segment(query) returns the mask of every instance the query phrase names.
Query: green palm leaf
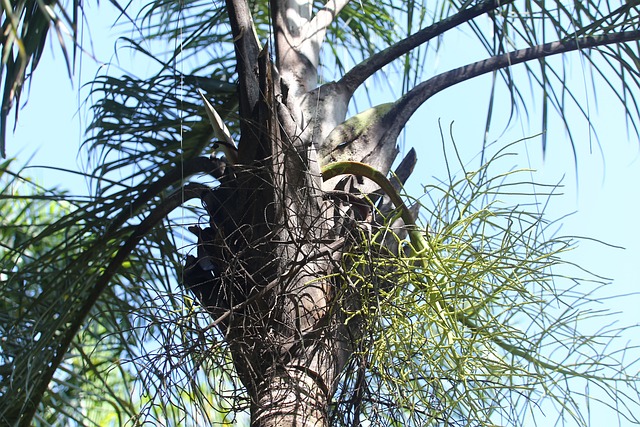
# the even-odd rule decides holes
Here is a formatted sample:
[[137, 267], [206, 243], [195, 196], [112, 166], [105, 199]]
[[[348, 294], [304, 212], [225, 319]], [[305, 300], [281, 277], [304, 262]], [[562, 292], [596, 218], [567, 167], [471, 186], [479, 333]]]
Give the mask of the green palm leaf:
[[[3, 222], [0, 264], [4, 280], [0, 296], [3, 336], [0, 364], [1, 419], [54, 424], [59, 416], [81, 425], [153, 421], [191, 425], [200, 413], [225, 424], [251, 405], [241, 389], [221, 333], [210, 325], [211, 319], [178, 284], [182, 273], [182, 253], [194, 250], [195, 240], [183, 232], [185, 226], [201, 222], [202, 211], [189, 204], [168, 214], [177, 194], [186, 198], [185, 181], [204, 181], [213, 188], [218, 184], [198, 157], [211, 151], [213, 134], [197, 89], [205, 91], [233, 133], [239, 133], [237, 78], [233, 40], [224, 4], [198, 0], [179, 2], [162, 0], [145, 4], [135, 15], [133, 36], [123, 39], [145, 61], [155, 65], [149, 75], [98, 76], [91, 85], [93, 116], [85, 145], [90, 161], [91, 199], [30, 185], [14, 194], [15, 184], [29, 181], [3, 167], [5, 181], [0, 203], [11, 222]], [[456, 346], [447, 342], [447, 326], [417, 285], [425, 276], [400, 254], [392, 258], [374, 240], [348, 254], [354, 273], [343, 279], [350, 283], [405, 283], [394, 291], [381, 290], [382, 303], [365, 292], [352, 318], [376, 311], [351, 362], [332, 410], [336, 424], [354, 424], [364, 417], [372, 422], [422, 425], [434, 421], [465, 423], [469, 418], [489, 423], [498, 416], [514, 424], [523, 417], [514, 410], [547, 398], [560, 407], [560, 414], [583, 422], [576, 401], [561, 384], [569, 375], [597, 380], [606, 393], [637, 395], [637, 381], [618, 372], [597, 375], [611, 360], [596, 360], [586, 349], [597, 344], [581, 337], [569, 326], [585, 312], [553, 309], [550, 300], [580, 307], [590, 297], [559, 294], [551, 285], [560, 255], [571, 247], [572, 239], [543, 239], [550, 227], [539, 215], [497, 202], [522, 182], [504, 184], [512, 175], [488, 178], [487, 166], [431, 189], [432, 204], [422, 203], [433, 237], [428, 258], [455, 327]], [[503, 1], [481, 20], [461, 21], [491, 56], [552, 41], [618, 32], [639, 27], [638, 2], [585, 2]], [[384, 2], [350, 2], [329, 28], [321, 59], [320, 83], [347, 75], [354, 64], [367, 61], [407, 37], [400, 24], [410, 33], [450, 18], [490, 1]], [[71, 48], [60, 38], [68, 70], [72, 70], [79, 5], [76, 1], [66, 9], [55, 1], [42, 13], [44, 2], [3, 3], [3, 90], [2, 133], [11, 107], [19, 103], [23, 82], [36, 68], [50, 28], [60, 36], [65, 27], [71, 28]], [[590, 113], [564, 75], [565, 58], [555, 62], [545, 58], [525, 65], [522, 73], [510, 68], [495, 70], [510, 93], [511, 113], [527, 113], [527, 83], [542, 95], [542, 128], [554, 110], [571, 129], [565, 113], [573, 104], [587, 120]], [[638, 43], [581, 51], [589, 75], [607, 77], [607, 87], [623, 105], [631, 127], [637, 135]], [[426, 60], [431, 49], [444, 56], [448, 30], [435, 28], [429, 39], [389, 61], [401, 72], [404, 94], [436, 71]], [[251, 6], [260, 42], [271, 38], [268, 2], [252, 2]], [[557, 369], [550, 352], [562, 350], [566, 336], [573, 339], [564, 360], [572, 369]], [[392, 228], [391, 223], [377, 230], [378, 236], [405, 245]], [[483, 328], [455, 323], [462, 316], [472, 315]], [[513, 326], [524, 319], [533, 325], [527, 331]], [[418, 349], [428, 348], [433, 357], [427, 363]], [[491, 127], [493, 91], [486, 126]], [[481, 357], [491, 362], [483, 365], [473, 361]], [[636, 423], [632, 409], [624, 415]], [[508, 310], [518, 306], [519, 316]]]

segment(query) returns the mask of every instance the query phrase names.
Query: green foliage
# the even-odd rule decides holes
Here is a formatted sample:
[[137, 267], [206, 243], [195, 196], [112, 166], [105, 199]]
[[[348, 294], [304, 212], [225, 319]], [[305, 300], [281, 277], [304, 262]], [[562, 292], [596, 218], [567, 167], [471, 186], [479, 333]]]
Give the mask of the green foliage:
[[[44, 51], [49, 31], [53, 29], [57, 36], [70, 76], [72, 67], [72, 62], [66, 39], [66, 35], [72, 35], [72, 45], [75, 41], [75, 30], [77, 22], [77, 14], [67, 15], [65, 8], [57, 1], [51, 1], [44, 7], [45, 3], [35, 0], [5, 0], [0, 3], [0, 19], [2, 19], [2, 60], [0, 66], [0, 78], [4, 77], [2, 84], [2, 114], [0, 118], [0, 157], [5, 157], [5, 138], [7, 113], [12, 107], [14, 102], [19, 104], [22, 89], [27, 73], [35, 70]], [[77, 0], [73, 2], [75, 11], [80, 6]]]
[[[555, 236], [555, 224], [546, 220], [538, 205], [522, 206], [521, 201], [552, 196], [557, 187], [530, 183], [531, 171], [521, 170], [504, 173], [495, 170], [509, 153], [507, 148], [476, 171], [463, 170], [461, 177], [451, 176], [448, 184], [425, 186], [428, 201], [419, 202], [425, 223], [421, 228], [427, 246], [417, 253], [409, 241], [395, 236], [390, 222], [365, 239], [363, 245], [345, 257], [346, 284], [360, 291], [361, 302], [348, 313], [349, 321], [363, 323], [364, 337], [349, 369], [345, 370], [346, 384], [336, 402], [334, 413], [336, 425], [353, 425], [354, 419], [380, 425], [523, 425], [527, 418], [551, 421], [573, 420], [579, 425], [587, 425], [582, 399], [590, 397], [580, 389], [600, 390], [618, 404], [619, 415], [630, 422], [639, 423], [633, 408], [640, 395], [638, 376], [628, 375], [633, 366], [621, 367], [614, 349], [626, 346], [618, 338], [623, 329], [610, 324], [611, 312], [594, 311], [594, 293], [607, 283], [562, 260], [565, 253], [575, 246], [576, 238]], [[579, 329], [587, 318], [607, 325], [594, 336], [586, 335]], [[537, 408], [550, 402], [556, 409], [551, 420], [543, 419]], [[393, 255], [387, 249], [389, 239], [399, 241], [399, 251]]]
[[[141, 223], [184, 183], [179, 171], [185, 162], [205, 152], [212, 136], [195, 88], [204, 89], [232, 130], [237, 128], [236, 74], [232, 40], [222, 2], [159, 0], [125, 15], [136, 16], [136, 34], [123, 41], [158, 66], [148, 75], [99, 76], [91, 86], [94, 112], [86, 147], [94, 168], [84, 174], [94, 184], [90, 199], [35, 185], [3, 164], [0, 168], [0, 333], [0, 421], [28, 408], [30, 402], [23, 400], [47, 390], [36, 411], [36, 424], [49, 425], [193, 424], [204, 418], [225, 425], [249, 408], [220, 335], [209, 323], [212, 319], [178, 287], [182, 253], [194, 250], [194, 241], [182, 234], [183, 226], [198, 222], [200, 212], [189, 206], [152, 227], [128, 252], [122, 244], [135, 237]], [[510, 196], [532, 193], [524, 172], [493, 173], [492, 161], [478, 171], [466, 171], [441, 185], [427, 187], [421, 201], [425, 248], [416, 248], [392, 232], [393, 217], [344, 259], [350, 273], [343, 278], [358, 292], [359, 304], [347, 308], [350, 322], [361, 322], [365, 333], [333, 404], [335, 424], [354, 424], [361, 419], [385, 425], [518, 425], [541, 404], [552, 402], [558, 417], [586, 423], [580, 404], [585, 382], [603, 391], [608, 405], [621, 405], [621, 414], [637, 424], [638, 379], [622, 366], [613, 325], [587, 337], [575, 329], [580, 320], [605, 315], [591, 308], [591, 293], [602, 283], [591, 275], [579, 281], [580, 270], [565, 271], [561, 256], [575, 245], [574, 239], [557, 237], [536, 206], [524, 206]], [[490, 55], [558, 39], [613, 32], [638, 26], [638, 2], [506, 2], [484, 21], [469, 21], [469, 27]], [[329, 30], [322, 58], [324, 79], [339, 77], [351, 66], [406, 36], [404, 32], [434, 24], [470, 6], [474, 1], [440, 1], [434, 2], [352, 1]], [[3, 104], [1, 132], [12, 103], [17, 105], [24, 76], [34, 71], [46, 42], [48, 27], [59, 33], [66, 24], [74, 36], [81, 12], [78, 2], [48, 2], [55, 15], [42, 14], [41, 1], [3, 2]], [[562, 118], [571, 105], [588, 118], [589, 112], [565, 80], [565, 60], [528, 63], [524, 78], [505, 68], [500, 75], [511, 96], [512, 117], [518, 109], [526, 114], [524, 87], [533, 87], [541, 94], [543, 129], [554, 108]], [[608, 89], [617, 95], [637, 134], [638, 45], [630, 44], [581, 53], [588, 74], [605, 77]], [[446, 55], [446, 34], [440, 35], [402, 60], [403, 92], [434, 72], [429, 54]], [[261, 41], [270, 37], [267, 1], [251, 3]], [[401, 250], [394, 254], [378, 242], [395, 241]], [[61, 44], [70, 72], [73, 49]], [[496, 82], [489, 103], [487, 129], [491, 124]], [[533, 193], [540, 198], [554, 187], [535, 186]], [[119, 253], [127, 260], [113, 263]]]
[[[235, 419], [228, 401], [238, 393], [228, 355], [222, 351], [220, 336], [206, 326], [209, 317], [189, 299], [185, 301], [175, 279], [180, 269], [178, 248], [192, 243], [172, 232], [179, 217], [168, 220], [151, 231], [109, 278], [109, 287], [98, 289], [126, 236], [135, 231], [137, 219], [133, 218], [130, 226], [108, 231], [111, 218], [121, 209], [127, 194], [124, 190], [114, 193], [108, 203], [97, 206], [84, 199], [75, 199], [56, 189], [46, 189], [8, 169], [10, 162], [5, 162], [0, 170], [0, 209], [2, 213], [0, 259], [0, 333], [3, 338], [0, 342], [0, 420], [12, 419], [17, 411], [29, 412], [29, 402], [23, 399], [37, 394], [39, 386], [48, 389], [36, 412], [35, 425], [121, 425], [155, 420], [170, 425], [194, 425], [198, 419], [226, 422]], [[61, 357], [59, 368], [55, 372], [47, 372], [57, 357]], [[84, 325], [76, 333], [65, 335], [80, 323]], [[69, 339], [69, 350], [59, 351]], [[107, 183], [106, 188], [112, 192], [114, 183]]]
[[[3, 163], [0, 173], [2, 223], [0, 230], [2, 245], [0, 249], [0, 272], [2, 276], [0, 298], [2, 309], [2, 354], [0, 363], [3, 367], [0, 390], [5, 399], [10, 400], [11, 382], [20, 382], [19, 376], [27, 373], [14, 370], [16, 362], [25, 356], [24, 350], [30, 348], [34, 342], [54, 340], [48, 327], [60, 319], [72, 296], [64, 289], [73, 287], [73, 283], [62, 283], [65, 287], [52, 288], [46, 285], [55, 277], [59, 277], [66, 264], [79, 254], [79, 248], [69, 243], [80, 229], [74, 226], [54, 228], [50, 225], [72, 214], [75, 208], [54, 190], [48, 190], [9, 170], [10, 161]], [[28, 355], [33, 363], [31, 369], [37, 371], [48, 363], [48, 359], [38, 360], [38, 354]], [[53, 259], [46, 255], [55, 250], [59, 255]], [[55, 402], [55, 396], [49, 396], [48, 401]]]
[[[357, 289], [360, 302], [348, 312], [349, 322], [361, 322], [365, 334], [347, 370], [333, 410], [335, 425], [351, 425], [354, 418], [384, 425], [522, 425], [525, 416], [546, 400], [557, 404], [559, 418], [568, 417], [584, 424], [578, 393], [572, 385], [582, 380], [608, 393], [621, 405], [638, 399], [637, 378], [626, 374], [608, 349], [616, 347], [617, 328], [601, 329], [596, 336], [583, 335], [575, 329], [581, 319], [606, 315], [592, 310], [589, 289], [593, 276], [581, 281], [563, 268], [562, 254], [575, 244], [572, 238], [553, 237], [553, 224], [545, 221], [537, 206], [524, 207], [518, 203], [532, 188], [538, 198], [551, 194], [556, 188], [532, 185], [526, 171], [495, 173], [492, 166], [505, 156], [503, 152], [478, 171], [464, 171], [447, 184], [424, 187], [430, 203], [422, 201], [426, 247], [416, 253], [409, 240], [397, 237], [389, 226], [378, 229], [345, 257], [347, 291]], [[121, 425], [128, 422], [165, 422], [169, 425], [192, 423], [200, 417], [222, 423], [233, 421], [247, 406], [234, 375], [229, 354], [216, 332], [207, 327], [208, 316], [182, 296], [171, 279], [170, 254], [154, 256], [153, 263], [143, 262], [143, 249], [136, 251], [92, 309], [87, 324], [75, 338], [52, 382], [36, 417], [43, 425], [76, 422], [80, 425]], [[98, 258], [99, 245], [87, 237], [81, 245], [72, 245], [64, 238], [82, 231], [90, 216], [86, 210], [75, 229], [55, 226], [83, 208], [56, 201], [62, 196], [43, 198], [48, 192], [6, 171], [5, 176], [13, 177], [3, 188], [2, 206], [11, 222], [3, 224], [3, 275], [2, 299], [3, 329], [3, 366], [8, 367], [9, 357], [21, 357], [36, 366], [52, 357], [50, 352], [29, 344], [38, 332], [51, 343], [57, 338], [44, 336], [53, 321], [73, 322], [71, 301], [105, 270], [77, 266], [78, 260]], [[2, 392], [7, 397], [8, 381], [20, 381], [24, 371], [3, 372]], [[394, 254], [379, 242], [397, 240], [399, 250]], [[166, 241], [166, 249], [184, 245], [174, 241]], [[637, 423], [631, 410], [620, 414]], [[149, 243], [148, 249], [154, 254], [162, 247]], [[18, 253], [23, 254], [20, 262], [9, 265]], [[27, 187], [17, 192], [16, 182]], [[37, 333], [34, 324], [43, 323]]]

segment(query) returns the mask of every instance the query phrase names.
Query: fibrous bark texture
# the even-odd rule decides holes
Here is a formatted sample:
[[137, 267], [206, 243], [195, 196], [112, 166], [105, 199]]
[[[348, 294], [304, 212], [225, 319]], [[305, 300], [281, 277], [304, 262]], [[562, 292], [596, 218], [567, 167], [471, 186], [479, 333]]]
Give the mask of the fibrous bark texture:
[[[346, 285], [342, 255], [361, 240], [364, 228], [373, 226], [379, 217], [372, 208], [371, 200], [380, 200], [380, 206], [393, 209], [375, 193], [378, 187], [355, 177], [339, 177], [323, 184], [320, 169], [325, 162], [340, 160], [368, 161], [386, 175], [397, 153], [394, 142], [380, 141], [371, 133], [365, 138], [341, 141], [333, 130], [344, 121], [349, 94], [334, 83], [315, 88], [318, 37], [304, 33], [306, 26], [322, 27], [327, 21], [311, 21], [302, 6], [278, 0], [271, 3], [276, 33], [276, 64], [272, 63], [267, 46], [260, 47], [243, 1], [227, 1], [235, 39], [238, 62], [240, 110], [242, 123], [236, 164], [225, 164], [218, 176], [219, 186], [203, 193], [201, 198], [209, 216], [209, 224], [190, 228], [198, 238], [197, 256], [189, 256], [185, 263], [184, 283], [218, 321], [218, 326], [228, 342], [238, 374], [250, 395], [252, 426], [329, 425], [328, 406], [337, 388], [338, 378], [359, 339], [358, 321], [346, 322], [344, 313], [358, 304], [357, 292]], [[292, 33], [292, 19], [302, 32]]]

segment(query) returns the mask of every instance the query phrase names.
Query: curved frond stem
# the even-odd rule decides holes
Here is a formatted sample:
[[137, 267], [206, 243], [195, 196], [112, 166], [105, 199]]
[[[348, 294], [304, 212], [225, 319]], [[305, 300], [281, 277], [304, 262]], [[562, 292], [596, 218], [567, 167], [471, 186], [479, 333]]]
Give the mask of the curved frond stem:
[[351, 94], [372, 75], [386, 65], [406, 54], [417, 47], [431, 40], [460, 25], [470, 21], [479, 16], [513, 2], [515, 0], [484, 0], [475, 5], [437, 23], [427, 27], [389, 47], [373, 55], [364, 61], [354, 67], [339, 80], [339, 84], [343, 85]]
[[[368, 178], [375, 182], [390, 199], [393, 204], [401, 211], [401, 217], [407, 226], [415, 228], [416, 224], [411, 211], [405, 204], [393, 185], [384, 174], [367, 164], [361, 162], [347, 161], [339, 161], [330, 163], [322, 167], [321, 171], [323, 180], [328, 180], [337, 176], [349, 174]], [[423, 246], [418, 239], [413, 245], [419, 246]]]
[[250, 305], [260, 298], [262, 298], [270, 292], [284, 280], [298, 273], [300, 268], [306, 264], [322, 257], [328, 256], [333, 257], [335, 262], [342, 256], [340, 249], [345, 245], [345, 238], [340, 238], [328, 244], [320, 250], [292, 264], [291, 268], [271, 281], [256, 293], [239, 303], [230, 308], [219, 316], [212, 322], [207, 325], [204, 331], [208, 331], [217, 327], [231, 315]]
[[595, 47], [628, 42], [640, 40], [640, 30], [557, 41], [514, 51], [470, 64], [440, 74], [418, 85], [394, 103], [393, 107], [387, 112], [386, 117], [392, 118], [385, 138], [396, 139], [410, 118], [422, 104], [439, 92], [454, 85], [488, 73], [533, 60], [578, 50], [595, 48]]

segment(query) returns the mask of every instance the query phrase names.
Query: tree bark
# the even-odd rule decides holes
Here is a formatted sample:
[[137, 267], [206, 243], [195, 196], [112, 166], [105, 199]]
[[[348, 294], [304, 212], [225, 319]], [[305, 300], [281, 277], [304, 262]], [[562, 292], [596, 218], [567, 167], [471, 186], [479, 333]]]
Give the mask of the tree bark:
[[[332, 277], [339, 265], [344, 241], [342, 229], [336, 227], [336, 205], [325, 197], [321, 190], [317, 156], [312, 144], [295, 133], [300, 127], [283, 99], [279, 77], [265, 50], [255, 55], [254, 42], [242, 41], [251, 33], [248, 29], [239, 34], [237, 43], [246, 63], [239, 69], [254, 76], [240, 76], [239, 93], [243, 125], [239, 148], [239, 164], [227, 166], [218, 186], [202, 196], [210, 218], [208, 226], [190, 228], [198, 237], [198, 255], [189, 257], [185, 265], [184, 285], [195, 293], [213, 316], [222, 319], [219, 324], [226, 336], [238, 374], [250, 395], [252, 426], [328, 425], [328, 405], [336, 387], [337, 379], [351, 352], [341, 310], [336, 305], [339, 285]], [[254, 54], [248, 55], [242, 46], [248, 44]], [[246, 87], [257, 84], [258, 89]]]
[[[329, 426], [329, 405], [338, 385], [338, 379], [358, 343], [360, 321], [351, 319], [348, 327], [344, 313], [359, 308], [361, 291], [348, 286], [344, 276], [343, 253], [357, 244], [361, 234], [355, 231], [360, 222], [371, 224], [378, 218], [365, 196], [370, 195], [384, 208], [387, 201], [373, 194], [379, 187], [354, 179], [339, 177], [323, 184], [319, 170], [323, 163], [338, 160], [369, 161], [386, 176], [398, 152], [394, 143], [380, 148], [377, 138], [355, 141], [352, 145], [326, 148], [341, 142], [328, 136], [344, 120], [349, 94], [336, 84], [314, 89], [308, 76], [316, 72], [317, 52], [307, 46], [311, 39], [288, 31], [284, 10], [289, 2], [282, 0], [272, 2], [277, 38], [276, 58], [297, 76], [281, 75], [265, 49], [259, 50], [245, 3], [241, 0], [228, 1], [238, 58], [241, 135], [238, 148], [238, 164], [225, 166], [219, 187], [202, 196], [210, 218], [208, 226], [190, 228], [198, 237], [198, 255], [187, 257], [183, 285], [195, 293], [215, 318], [228, 343], [237, 372], [251, 398], [251, 426]], [[399, 173], [406, 179], [415, 162], [414, 157]], [[326, 26], [327, 22], [310, 21], [301, 15], [307, 25]], [[295, 57], [286, 56], [286, 49], [295, 51]], [[319, 157], [317, 147], [330, 154]], [[301, 47], [296, 49], [290, 44], [297, 41]]]

